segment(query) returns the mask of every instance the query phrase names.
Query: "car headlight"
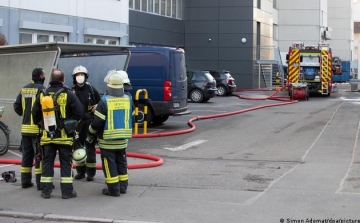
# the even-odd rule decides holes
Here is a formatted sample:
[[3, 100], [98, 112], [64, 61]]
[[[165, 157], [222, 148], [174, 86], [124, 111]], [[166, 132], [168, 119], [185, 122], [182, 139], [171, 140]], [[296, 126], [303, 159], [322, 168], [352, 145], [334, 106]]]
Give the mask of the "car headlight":
[[320, 81], [320, 76], [318, 75], [315, 76], [315, 81]]

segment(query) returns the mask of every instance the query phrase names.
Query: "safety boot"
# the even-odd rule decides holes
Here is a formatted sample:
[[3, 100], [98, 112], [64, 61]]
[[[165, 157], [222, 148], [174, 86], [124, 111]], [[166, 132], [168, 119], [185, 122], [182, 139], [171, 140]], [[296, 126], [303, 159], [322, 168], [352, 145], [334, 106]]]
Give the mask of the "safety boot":
[[105, 187], [102, 191], [102, 194], [110, 196], [119, 197], [120, 196], [120, 192], [113, 192], [115, 193], [108, 192], [110, 191], [106, 188]]
[[77, 197], [77, 194], [73, 189], [72, 193], [68, 194], [64, 194], [62, 195], [62, 199], [68, 199], [72, 198]]
[[22, 188], [28, 188], [33, 186], [33, 183], [22, 183]]
[[93, 176], [89, 176], [89, 174], [86, 178], [86, 181], [94, 181], [94, 177]]
[[79, 180], [85, 178], [85, 173], [77, 173], [74, 178], [74, 179]]

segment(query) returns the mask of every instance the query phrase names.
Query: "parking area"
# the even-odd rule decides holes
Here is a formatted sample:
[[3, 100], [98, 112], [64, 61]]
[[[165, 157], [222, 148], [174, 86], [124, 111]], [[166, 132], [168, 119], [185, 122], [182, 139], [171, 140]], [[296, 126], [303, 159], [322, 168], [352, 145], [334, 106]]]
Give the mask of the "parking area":
[[[116, 219], [120, 222], [169, 222], [173, 223], [188, 222], [192, 223], [219, 222], [280, 222], [280, 219], [322, 219], [331, 218], [356, 219], [358, 215], [357, 206], [360, 192], [358, 170], [359, 151], [357, 140], [360, 118], [359, 111], [360, 93], [349, 91], [350, 86], [339, 87], [339, 92], [327, 98], [314, 97], [309, 100], [287, 105], [262, 108], [260, 107], [283, 102], [271, 100], [246, 100], [235, 97], [217, 97], [206, 103], [189, 103], [188, 108], [192, 113], [185, 116], [171, 117], [163, 125], [149, 126], [149, 134], [158, 133], [174, 133], [164, 137], [134, 138], [130, 140], [127, 152], [156, 155], [164, 160], [163, 165], [152, 168], [130, 169], [129, 174], [129, 189], [127, 194], [117, 198], [111, 198], [101, 195], [101, 190], [104, 186], [104, 175], [99, 169], [94, 182], [75, 181], [74, 186], [78, 193], [78, 198], [67, 201], [62, 200], [60, 196], [58, 171], [55, 177], [56, 187], [53, 197], [45, 202], [34, 188], [26, 190], [20, 188], [18, 184], [0, 182], [0, 206], [2, 210], [36, 213], [56, 214], [62, 216], [82, 216], [109, 219]], [[186, 134], [175, 134], [179, 131], [189, 129], [188, 120], [197, 117], [227, 113], [259, 107], [255, 110], [237, 114], [195, 121], [196, 130]], [[272, 92], [241, 92], [237, 94], [254, 98], [267, 97]], [[19, 173], [20, 166], [1, 165], [0, 170], [4, 171], [12, 169]], [[18, 157], [15, 149], [0, 158], [13, 159]], [[129, 158], [129, 163], [144, 162], [150, 161], [136, 158]], [[36, 205], [27, 205], [30, 201]]]

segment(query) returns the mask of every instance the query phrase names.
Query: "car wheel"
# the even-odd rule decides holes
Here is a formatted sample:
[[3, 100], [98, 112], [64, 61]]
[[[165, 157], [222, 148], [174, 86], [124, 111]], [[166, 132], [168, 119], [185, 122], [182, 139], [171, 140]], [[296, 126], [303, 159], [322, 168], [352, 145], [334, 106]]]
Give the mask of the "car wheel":
[[168, 120], [169, 116], [170, 115], [164, 115], [162, 116], [154, 116], [152, 121], [153, 121], [154, 124], [160, 124]]
[[223, 96], [227, 95], [227, 89], [222, 85], [220, 85], [216, 88], [218, 89], [217, 94], [217, 95], [222, 96]]
[[190, 97], [191, 101], [197, 103], [202, 102], [204, 97], [202, 91], [198, 89], [195, 89], [190, 92]]

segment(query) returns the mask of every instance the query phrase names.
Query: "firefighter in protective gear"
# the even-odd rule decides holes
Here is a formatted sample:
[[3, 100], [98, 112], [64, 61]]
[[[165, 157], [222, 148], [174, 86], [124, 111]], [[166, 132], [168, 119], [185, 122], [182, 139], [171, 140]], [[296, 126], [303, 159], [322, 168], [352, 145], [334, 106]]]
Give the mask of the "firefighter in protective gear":
[[77, 173], [74, 178], [78, 180], [85, 178], [85, 172], [86, 174], [86, 181], [93, 181], [96, 173], [96, 152], [95, 147], [96, 141], [89, 143], [85, 141], [88, 132], [89, 126], [94, 117], [94, 112], [96, 108], [97, 104], [100, 99], [100, 96], [98, 92], [88, 81], [89, 75], [87, 69], [83, 66], [78, 66], [74, 68], [72, 75], [73, 81], [73, 91], [76, 95], [82, 104], [84, 109], [84, 116], [78, 125], [77, 130], [79, 134], [79, 140], [80, 144], [85, 146], [87, 153], [87, 157], [86, 161], [78, 162], [80, 161], [75, 161], [76, 165], [76, 169]]
[[124, 89], [123, 80], [118, 71], [115, 71], [109, 75], [106, 89], [107, 95], [104, 95], [98, 105], [93, 122], [89, 125], [89, 131], [87, 141], [93, 141], [97, 134], [98, 137], [98, 142], [101, 152], [101, 157], [107, 188], [103, 189], [102, 193], [106, 195], [118, 197], [122, 193], [126, 193], [128, 182], [128, 176], [126, 158], [126, 149], [128, 144], [128, 140], [132, 135], [132, 101], [130, 97], [124, 93]]
[[[65, 79], [63, 71], [59, 69], [54, 69], [51, 75], [50, 87], [46, 90], [46, 94], [42, 91], [38, 96], [34, 104], [32, 112], [34, 123], [43, 123], [43, 113], [41, 107], [41, 99], [47, 94], [53, 96], [55, 107], [55, 111], [57, 126], [53, 139], [50, 137], [50, 133], [48, 131], [44, 131], [41, 137], [40, 144], [43, 148], [43, 158], [41, 182], [42, 191], [41, 196], [44, 198], [50, 198], [53, 188], [54, 167], [54, 163], [57, 153], [59, 154], [60, 166], [60, 186], [63, 199], [69, 199], [77, 196], [76, 192], [73, 190], [72, 161], [72, 148], [74, 141], [74, 134], [68, 130], [67, 130], [65, 121], [71, 119], [76, 121], [80, 121], [84, 113], [82, 104], [73, 92], [64, 86]], [[56, 97], [53, 95], [59, 95]]]
[[37, 124], [33, 122], [33, 118], [31, 112], [32, 108], [37, 96], [41, 90], [46, 89], [43, 85], [45, 80], [45, 71], [41, 68], [35, 68], [32, 72], [32, 82], [24, 86], [21, 91], [17, 97], [15, 102], [13, 106], [15, 111], [18, 115], [23, 117], [22, 122], [21, 130], [22, 138], [21, 142], [22, 146], [22, 155], [21, 174], [21, 178], [22, 188], [28, 188], [33, 186], [32, 179], [32, 168], [35, 157], [35, 180], [37, 185], [37, 189], [40, 190], [41, 164], [41, 152], [39, 146], [39, 141], [41, 130]]

